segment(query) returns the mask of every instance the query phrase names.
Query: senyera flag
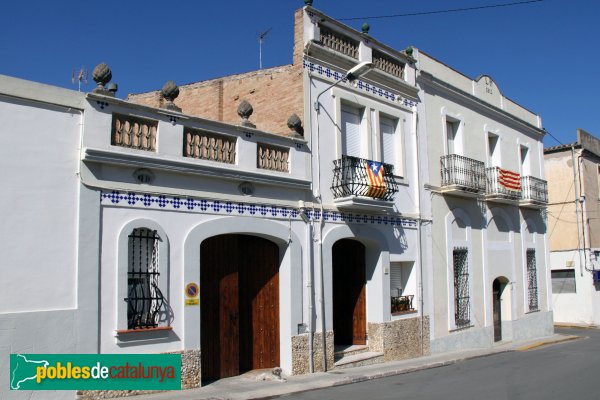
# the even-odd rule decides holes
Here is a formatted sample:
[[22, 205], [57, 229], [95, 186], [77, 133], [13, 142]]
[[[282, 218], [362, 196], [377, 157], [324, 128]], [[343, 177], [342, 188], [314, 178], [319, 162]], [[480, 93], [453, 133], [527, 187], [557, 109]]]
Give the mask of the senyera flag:
[[498, 182], [507, 189], [513, 191], [521, 191], [521, 183], [520, 174], [507, 170], [500, 168], [498, 168], [499, 173]]
[[181, 390], [181, 354], [10, 354], [10, 390]]
[[370, 161], [365, 161], [367, 173], [368, 180], [368, 184], [369, 188], [367, 192], [367, 196], [377, 198], [381, 198], [385, 196], [386, 190], [386, 186], [384, 182], [384, 165], [380, 162], [372, 161], [368, 160]]

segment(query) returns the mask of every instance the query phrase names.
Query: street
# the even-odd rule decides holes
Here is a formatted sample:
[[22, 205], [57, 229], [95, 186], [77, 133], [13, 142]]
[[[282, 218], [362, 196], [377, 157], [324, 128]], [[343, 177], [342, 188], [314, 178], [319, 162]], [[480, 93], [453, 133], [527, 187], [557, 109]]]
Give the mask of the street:
[[557, 333], [576, 335], [587, 338], [520, 351], [504, 353], [470, 360], [443, 367], [436, 368], [385, 378], [327, 389], [311, 391], [279, 397], [286, 400], [383, 399], [442, 399], [446, 400], [483, 399], [489, 400], [500, 399], [542, 399], [546, 400], [583, 399], [600, 399], [600, 394], [596, 393], [600, 370], [600, 330], [588, 329], [556, 329]]

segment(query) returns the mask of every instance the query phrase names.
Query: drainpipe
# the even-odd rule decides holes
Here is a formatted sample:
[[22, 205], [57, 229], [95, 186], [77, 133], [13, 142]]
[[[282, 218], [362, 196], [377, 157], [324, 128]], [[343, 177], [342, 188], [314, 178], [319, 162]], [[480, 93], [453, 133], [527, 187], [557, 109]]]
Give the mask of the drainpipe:
[[312, 238], [313, 236], [314, 222], [313, 213], [310, 218], [306, 214], [303, 200], [299, 202], [299, 214], [306, 225], [306, 236], [305, 241], [307, 248], [305, 256], [305, 267], [308, 273], [307, 278], [307, 286], [306, 284], [308, 303], [308, 349], [309, 369], [309, 373], [314, 373], [313, 338], [313, 299], [312, 295], [313, 289], [313, 242]]
[[577, 182], [577, 176], [575, 160], [575, 151], [574, 146], [575, 145], [571, 144], [571, 154], [572, 158], [573, 182], [575, 190], [575, 204], [576, 212], [577, 230], [578, 244], [577, 244], [579, 259], [580, 275], [583, 276], [583, 262], [581, 252], [581, 236], [579, 218], [579, 192]]
[[326, 372], [327, 370], [327, 353], [326, 332], [325, 309], [325, 303], [324, 294], [325, 290], [324, 283], [323, 252], [322, 238], [323, 232], [324, 223], [323, 212], [323, 206], [321, 197], [319, 195], [320, 209], [321, 211], [319, 229], [319, 261], [320, 283], [320, 291], [321, 311], [322, 345], [323, 349], [322, 353], [323, 361], [323, 371]]
[[[413, 111], [412, 126], [412, 134], [415, 139], [415, 149], [417, 173], [417, 200], [418, 222], [418, 228], [419, 264], [419, 275], [420, 311], [420, 323], [421, 327], [420, 332], [420, 349], [421, 355], [424, 355], [424, 301], [423, 268], [422, 230], [423, 214], [422, 209], [421, 184], [422, 180], [421, 175], [421, 169], [419, 163], [421, 159], [420, 156], [420, 148], [418, 139], [418, 112], [416, 104]], [[415, 63], [415, 85], [420, 71]]]
[[[321, 212], [319, 222], [318, 249], [317, 253], [319, 257], [318, 263], [320, 284], [319, 295], [321, 318], [322, 340], [322, 353], [323, 371], [327, 371], [327, 356], [326, 333], [325, 311], [324, 286], [323, 256], [322, 241], [324, 224], [323, 211], [323, 203], [321, 195], [321, 175], [319, 133], [319, 109], [315, 110], [312, 103], [312, 77], [309, 72], [309, 93], [310, 113], [309, 113], [311, 132], [311, 162], [313, 162], [311, 166], [311, 171], [313, 186], [313, 198], [318, 201]], [[313, 117], [313, 109], [316, 114], [315, 122], [316, 128], [314, 134], [312, 129]], [[316, 184], [315, 186], [314, 171], [316, 167]], [[312, 351], [308, 358], [310, 359], [313, 357]], [[313, 158], [316, 154], [316, 161], [314, 162]], [[312, 313], [310, 317], [312, 321]]]
[[424, 355], [424, 299], [423, 276], [423, 260], [422, 237], [422, 211], [421, 207], [422, 203], [421, 194], [421, 170], [419, 167], [420, 156], [417, 129], [417, 118], [418, 114], [415, 109], [413, 112], [412, 131], [413, 136], [415, 139], [415, 148], [417, 172], [417, 208], [419, 217], [418, 222], [418, 229], [419, 261], [419, 274], [420, 308], [420, 322], [421, 326], [420, 333], [420, 349], [421, 355]]

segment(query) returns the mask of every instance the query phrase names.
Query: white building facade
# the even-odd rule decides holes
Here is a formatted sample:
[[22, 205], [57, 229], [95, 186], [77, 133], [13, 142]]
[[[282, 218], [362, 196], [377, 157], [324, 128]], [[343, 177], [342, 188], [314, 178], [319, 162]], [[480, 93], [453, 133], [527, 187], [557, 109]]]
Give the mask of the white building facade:
[[485, 75], [472, 80], [426, 54], [415, 50], [418, 61], [418, 81], [423, 99], [420, 110], [421, 125], [427, 136], [428, 193], [425, 197], [431, 201], [432, 235], [431, 249], [433, 260], [430, 284], [434, 295], [430, 300], [433, 307], [431, 325], [433, 353], [477, 347], [487, 347], [499, 342], [552, 335], [553, 330], [551, 305], [546, 222], [543, 211], [548, 201], [544, 173], [541, 119], [502, 95], [493, 79]]

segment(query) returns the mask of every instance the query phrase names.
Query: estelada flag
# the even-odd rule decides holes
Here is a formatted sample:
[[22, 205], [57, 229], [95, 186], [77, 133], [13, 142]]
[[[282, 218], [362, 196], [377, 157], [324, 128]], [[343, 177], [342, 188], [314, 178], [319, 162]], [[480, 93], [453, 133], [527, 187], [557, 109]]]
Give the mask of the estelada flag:
[[521, 191], [521, 185], [520, 174], [507, 170], [498, 167], [499, 175], [498, 182], [507, 189], [513, 191]]
[[367, 196], [377, 198], [381, 198], [385, 196], [386, 190], [386, 186], [384, 182], [384, 167], [381, 162], [371, 161], [365, 161], [366, 165], [367, 174], [368, 180], [368, 184], [369, 188], [367, 192]]

